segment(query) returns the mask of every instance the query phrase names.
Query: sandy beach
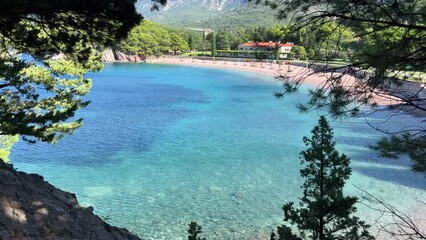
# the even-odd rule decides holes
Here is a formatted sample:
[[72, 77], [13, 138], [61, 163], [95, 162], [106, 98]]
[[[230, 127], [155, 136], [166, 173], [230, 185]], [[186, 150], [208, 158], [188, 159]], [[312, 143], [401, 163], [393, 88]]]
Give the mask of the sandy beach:
[[196, 59], [186, 58], [170, 58], [164, 57], [166, 58], [159, 58], [150, 62], [169, 64], [173, 64], [193, 66], [208, 67], [226, 69], [230, 69], [242, 71], [261, 73], [270, 76], [274, 77], [278, 76], [287, 72], [288, 66], [280, 66], [277, 64], [265, 64], [257, 63], [253, 64], [248, 62], [233, 62], [217, 61]]
[[[191, 66], [208, 67], [224, 69], [230, 69], [234, 70], [252, 72], [264, 74], [272, 77], [285, 76], [291, 79], [303, 79], [303, 84], [316, 88], [325, 86], [328, 78], [332, 77], [332, 73], [314, 73], [311, 69], [302, 66], [286, 65], [280, 65], [275, 63], [245, 62], [243, 60], [239, 62], [230, 62], [218, 60], [217, 61], [185, 58], [171, 58], [165, 57], [149, 61], [149, 62], [156, 63], [171, 64]], [[383, 92], [378, 91], [374, 95], [374, 101], [381, 106], [387, 106], [400, 103], [400, 100]], [[341, 78], [343, 86], [350, 88], [354, 86], [356, 79], [350, 75], [346, 75]]]

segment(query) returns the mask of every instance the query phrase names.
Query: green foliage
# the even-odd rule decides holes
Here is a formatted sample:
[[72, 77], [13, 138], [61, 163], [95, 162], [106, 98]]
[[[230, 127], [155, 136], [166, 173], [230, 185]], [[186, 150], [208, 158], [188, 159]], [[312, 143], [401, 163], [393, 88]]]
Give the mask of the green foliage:
[[229, 50], [231, 49], [231, 45], [230, 32], [226, 30], [222, 30], [217, 33], [216, 40], [217, 49], [220, 50]]
[[[291, 41], [298, 44], [300, 36], [295, 34], [291, 35], [288, 34], [288, 27], [284, 25], [279, 25], [277, 24], [271, 27], [267, 27], [263, 26], [259, 27], [252, 26], [248, 27], [240, 27], [232, 29], [220, 29], [214, 32], [216, 46], [213, 46], [212, 40], [213, 34], [211, 33], [206, 36], [204, 40], [208, 40], [210, 44], [210, 47], [217, 47], [214, 49], [222, 51], [225, 50], [237, 49], [239, 44], [245, 43], [249, 41], [258, 41], [262, 42], [267, 41], [277, 41], [286, 42]], [[169, 29], [179, 35], [184, 39], [188, 39], [188, 45], [191, 45], [190, 50], [198, 50], [207, 49], [203, 41], [201, 32], [192, 31], [187, 29], [177, 28], [179, 29]], [[299, 54], [303, 55], [303, 59], [307, 55], [306, 50], [302, 48], [299, 52]]]
[[211, 42], [211, 47], [210, 52], [211, 50], [211, 55], [213, 58], [216, 54], [216, 34], [213, 32], [211, 35], [210, 44]]
[[[269, 8], [263, 6], [252, 4], [245, 4], [242, 6], [235, 6], [235, 8], [229, 9], [224, 9], [220, 11], [211, 9], [207, 7], [194, 6], [194, 4], [187, 4], [186, 7], [177, 10], [157, 12], [151, 14], [147, 12], [148, 19], [169, 26], [180, 28], [210, 28], [214, 30], [225, 29], [236, 29], [242, 27], [263, 26], [270, 27], [276, 24], [284, 24], [285, 22], [276, 18], [277, 12], [275, 11], [271, 12]], [[197, 3], [203, 1], [195, 0]]]
[[[282, 25], [276, 25], [270, 28], [266, 27], [247, 27], [243, 28], [241, 27], [234, 29], [219, 29], [216, 34], [216, 44], [218, 50], [224, 50], [237, 49], [239, 44], [245, 43], [249, 41], [261, 41], [259, 42], [268, 41], [286, 41], [283, 34], [286, 27]], [[207, 39], [211, 42], [211, 34], [209, 34], [206, 39]], [[297, 43], [297, 40], [294, 41]]]
[[19, 138], [18, 135], [11, 136], [9, 135], [2, 135], [4, 136], [0, 136], [0, 160], [7, 162], [10, 159], [8, 159], [10, 152], [10, 151], [14, 144], [18, 142]]
[[192, 34], [194, 43], [195, 47], [194, 45], [194, 50], [203, 51], [206, 49], [202, 49], [206, 46], [204, 42], [206, 40], [202, 38], [204, 37], [199, 33], [194, 33], [196, 34]]
[[270, 41], [282, 41], [285, 37], [286, 33], [287, 35], [287, 30], [286, 26], [276, 24], [276, 25], [269, 29], [267, 34], [269, 35]]
[[371, 147], [380, 152], [382, 156], [393, 159], [397, 158], [403, 154], [407, 154], [413, 162], [412, 167], [413, 172], [426, 172], [426, 159], [425, 161], [426, 153], [426, 137], [422, 136], [419, 137], [409, 133], [405, 133], [403, 134], [391, 136], [390, 138], [383, 138], [375, 145]]
[[157, 55], [161, 54], [160, 50], [158, 49], [159, 43], [149, 34], [143, 32], [135, 34], [130, 34], [128, 38], [121, 42], [119, 46], [120, 49], [125, 50], [125, 52], [133, 54], [141, 54], [147, 56], [154, 55], [158, 54]]
[[[90, 48], [93, 46], [87, 43], [91, 43], [96, 45], [111, 44], [117, 40], [124, 38], [130, 29], [141, 20], [141, 16], [135, 11], [134, 0], [127, 1], [101, 0], [94, 2], [82, 0], [68, 1], [56, 1], [52, 0], [42, 1], [31, 1], [27, 2], [8, 0], [3, 0], [0, 4], [0, 26], [2, 42], [12, 47], [19, 52], [29, 53], [36, 58], [45, 59], [60, 52], [64, 53], [70, 59], [83, 61], [88, 59], [91, 54]], [[3, 53], [9, 49], [3, 49]]]
[[295, 42], [299, 45], [304, 47], [307, 51], [306, 53], [308, 58], [316, 60], [326, 60], [348, 58], [347, 52], [351, 47], [355, 41], [355, 39], [351, 29], [345, 26], [336, 24], [335, 22], [328, 22], [324, 23], [320, 23], [310, 26], [305, 26], [301, 28], [293, 29], [285, 29], [283, 36], [291, 42]]
[[302, 186], [303, 190], [303, 194], [300, 200], [300, 208], [296, 208], [293, 202], [288, 203], [283, 206], [284, 214], [284, 221], [296, 226], [299, 231], [300, 237], [296, 236], [289, 227], [285, 225], [278, 227], [278, 235], [277, 240], [292, 239], [300, 239], [305, 238], [322, 240], [343, 239], [354, 239], [352, 240], [373, 239], [366, 230], [370, 227], [353, 215], [356, 211], [355, 204], [358, 201], [356, 197], [343, 196], [343, 188], [351, 173], [349, 165], [349, 159], [343, 154], [341, 155], [335, 148], [335, 142], [333, 142], [333, 133], [332, 129], [324, 116], [321, 116], [318, 125], [313, 128], [311, 138], [304, 137], [303, 140], [308, 149], [300, 153], [301, 158], [301, 162], [305, 167], [299, 172], [305, 181]]
[[187, 42], [182, 38], [178, 35], [174, 33], [170, 33], [171, 42], [170, 45], [171, 50], [175, 53], [176, 55], [177, 51], [182, 52], [187, 52], [190, 50]]
[[[422, 52], [422, 51], [426, 52], [424, 41], [426, 37], [423, 35], [426, 30], [407, 29], [396, 26], [386, 28], [380, 31], [376, 31], [373, 27], [363, 24], [361, 32], [371, 32], [365, 36], [362, 42], [362, 47], [355, 57], [358, 61], [363, 62], [365, 67], [372, 67], [378, 70], [375, 71], [384, 71], [388, 69], [397, 70], [412, 70], [424, 72], [426, 68], [422, 63], [423, 60], [419, 61], [416, 61], [417, 58], [421, 58], [419, 51]], [[383, 27], [385, 26], [379, 25], [378, 27]], [[426, 20], [422, 23], [426, 24]], [[392, 57], [394, 59], [388, 59]]]
[[257, 6], [253, 4], [246, 4], [245, 6], [221, 13], [217, 16], [214, 16], [210, 18], [203, 18], [198, 24], [202, 26], [207, 27], [214, 29], [229, 29], [253, 27], [265, 27], [269, 28], [277, 24], [285, 24], [286, 20], [277, 19], [278, 12], [264, 7], [265, 6]]
[[307, 53], [304, 47], [302, 46], [293, 46], [291, 51], [293, 52], [296, 57], [302, 59], [306, 59], [307, 55]]
[[203, 37], [203, 32], [194, 30], [192, 29], [181, 27], [174, 27], [162, 25], [160, 25], [167, 28], [168, 30], [169, 31], [178, 35], [184, 39], [187, 40], [189, 46], [190, 44], [190, 39], [192, 42], [192, 44], [194, 44], [193, 49], [194, 51], [196, 44], [197, 46], [198, 42], [202, 41], [204, 36]]
[[[34, 62], [25, 62], [16, 58], [5, 58], [0, 61], [0, 70], [3, 74], [3, 81], [6, 87], [2, 88], [2, 94], [0, 97], [0, 104], [2, 108], [0, 111], [0, 133], [9, 135], [16, 134], [23, 135], [24, 139], [29, 140], [25, 136], [32, 136], [42, 141], [54, 143], [67, 134], [71, 134], [73, 131], [81, 126], [81, 119], [67, 122], [65, 121], [74, 116], [74, 112], [80, 108], [87, 106], [89, 102], [85, 101], [80, 98], [88, 93], [92, 84], [90, 80], [84, 77], [84, 73], [88, 70], [93, 71], [97, 71], [101, 69], [100, 60], [93, 50], [92, 55], [84, 64], [71, 60], [60, 59], [58, 60], [44, 60], [42, 65]], [[43, 89], [49, 93], [41, 95], [39, 89]], [[11, 86], [15, 87], [14, 91]]]
[[182, 55], [184, 56], [199, 57], [204, 56], [208, 57], [206, 56], [210, 56], [212, 55], [210, 51], [206, 51], [202, 52], [201, 51], [197, 51], [197, 52], [186, 53]]
[[[86, 72], [92, 72], [101, 70], [100, 57], [96, 51], [125, 37], [128, 31], [141, 20], [141, 16], [135, 12], [134, 1], [101, 0], [96, 3], [78, 0], [74, 1], [31, 1], [27, 2], [6, 0], [0, 3], [0, 39], [2, 43], [0, 47], [0, 136], [21, 134], [23, 139], [32, 142], [39, 140], [54, 143], [67, 134], [71, 134], [82, 125], [82, 119], [74, 118], [75, 112], [89, 103], [82, 98], [88, 93], [92, 82], [84, 76]], [[30, 60], [26, 61], [20, 59], [21, 52], [30, 55]]]
[[188, 38], [188, 43], [190, 51], [193, 51], [195, 48], [195, 43], [193, 37], [193, 36], [191, 33]]
[[203, 54], [208, 51], [210, 51], [211, 44], [210, 43], [208, 40], [204, 40], [200, 41], [196, 47], [197, 50], [202, 52], [202, 54]]
[[177, 34], [162, 26], [151, 21], [145, 20], [137, 26], [130, 31], [129, 36], [118, 44], [118, 48], [128, 53], [135, 54], [139, 54], [147, 56], [154, 55], [160, 55], [165, 52], [172, 51], [176, 54], [176, 52], [184, 52], [189, 51], [189, 47], [187, 42], [183, 38]]
[[257, 27], [252, 27], [246, 28], [242, 31], [239, 33], [245, 35], [251, 41], [259, 42], [270, 41], [275, 37], [271, 35], [272, 29], [270, 29], [264, 26], [261, 26]]
[[203, 228], [196, 223], [198, 222], [194, 222], [194, 221], [189, 224], [188, 234], [188, 240], [206, 240], [206, 238], [201, 238], [197, 236], [201, 233], [202, 233], [201, 229]]

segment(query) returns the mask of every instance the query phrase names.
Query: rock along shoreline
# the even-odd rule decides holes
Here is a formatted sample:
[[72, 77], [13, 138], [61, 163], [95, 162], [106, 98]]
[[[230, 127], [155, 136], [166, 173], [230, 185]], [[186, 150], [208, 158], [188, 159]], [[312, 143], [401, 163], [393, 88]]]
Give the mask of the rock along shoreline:
[[126, 239], [131, 240], [138, 240], [142, 239], [131, 233], [126, 229], [112, 226], [104, 221], [93, 213], [93, 207], [82, 207], [78, 202], [75, 194], [63, 191], [55, 187], [43, 179], [43, 177], [37, 174], [29, 174], [15, 170], [12, 165], [0, 161], [0, 239], [15, 240], [51, 239], [60, 240], [100, 240], [122, 240]]

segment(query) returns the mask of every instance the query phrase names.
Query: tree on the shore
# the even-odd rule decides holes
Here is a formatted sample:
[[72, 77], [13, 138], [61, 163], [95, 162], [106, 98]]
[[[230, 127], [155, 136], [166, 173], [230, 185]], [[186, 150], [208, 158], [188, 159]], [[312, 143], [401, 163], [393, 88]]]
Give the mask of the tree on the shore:
[[284, 225], [277, 227], [277, 234], [273, 233], [270, 239], [279, 240], [286, 240], [290, 239], [299, 240], [307, 238], [318, 240], [347, 239], [359, 240], [366, 239], [374, 239], [367, 231], [369, 226], [362, 221], [357, 217], [352, 215], [356, 212], [356, 207], [357, 197], [343, 196], [343, 188], [351, 173], [351, 169], [349, 166], [350, 160], [346, 155], [340, 154], [335, 148], [332, 129], [324, 116], [321, 116], [318, 125], [313, 128], [311, 138], [304, 137], [303, 140], [308, 149], [300, 152], [301, 164], [305, 166], [300, 172], [305, 181], [302, 186], [303, 194], [300, 199], [299, 208], [295, 207], [293, 202], [288, 203], [283, 206], [284, 214], [284, 221], [296, 226], [299, 232], [299, 235], [294, 234], [289, 226]]
[[204, 39], [205, 40], [200, 41], [196, 47], [197, 50], [202, 52], [204, 55], [204, 52], [209, 51], [211, 46], [210, 42], [208, 40]]
[[142, 18], [136, 11], [134, 5], [136, 1], [114, 0], [85, 1], [81, 0], [69, 1], [41, 0], [29, 1], [18, 1], [6, 0], [0, 2], [0, 133], [1, 137], [20, 135], [25, 140], [33, 143], [37, 140], [54, 143], [67, 134], [71, 134], [82, 125], [82, 119], [74, 118], [77, 110], [86, 106], [90, 103], [82, 97], [88, 93], [92, 83], [85, 77], [85, 73], [97, 71], [103, 68], [97, 51], [124, 38], [127, 34]]
[[[328, 111], [335, 117], [351, 117], [370, 113], [365, 111], [365, 105], [378, 109], [377, 95], [390, 101], [392, 95], [402, 100], [384, 109], [390, 110], [390, 117], [406, 112], [414, 111], [424, 117], [426, 113], [426, 103], [425, 90], [420, 87], [420, 82], [414, 90], [404, 89], [403, 81], [424, 79], [426, 68], [426, 0], [412, 1], [385, 1], [365, 0], [361, 1], [345, 0], [327, 0], [311, 1], [291, 0], [287, 1], [275, 0], [256, 0], [279, 10], [279, 18], [291, 19], [289, 34], [301, 32], [304, 40], [312, 39], [314, 49], [306, 49], [313, 64], [318, 63], [323, 64], [314, 68], [314, 73], [305, 71], [292, 79], [282, 76], [284, 88], [282, 92], [277, 93], [278, 98], [296, 91], [303, 81], [312, 74], [319, 72], [333, 72], [324, 83], [310, 92], [311, 98], [307, 103], [300, 105], [301, 111], [308, 111], [320, 108]], [[378, 142], [375, 147], [384, 157], [397, 157], [403, 154], [408, 155], [413, 161], [413, 171], [426, 172], [426, 128], [417, 126], [413, 127], [408, 126], [392, 131], [375, 126], [389, 135]], [[340, 57], [332, 50], [337, 47], [344, 52], [345, 44], [342, 40], [347, 32], [352, 32], [355, 42], [350, 44], [357, 47], [354, 51], [346, 51], [347, 57], [350, 61], [346, 63], [331, 64]], [[330, 24], [336, 26], [328, 29], [335, 35], [334, 39], [329, 38], [330, 34], [323, 34], [315, 30]], [[352, 86], [344, 86], [345, 81], [350, 75], [356, 79]], [[335, 46], [329, 52], [320, 50], [331, 43]], [[314, 33], [314, 37], [306, 37]]]
[[226, 30], [221, 30], [220, 32], [219, 30], [216, 36], [216, 41], [217, 49], [220, 50], [230, 50], [231, 48], [230, 33]]
[[216, 36], [214, 32], [212, 33], [211, 34], [210, 40], [211, 46], [211, 55], [213, 58], [216, 54]]
[[194, 35], [190, 34], [188, 39], [188, 43], [190, 51], [193, 51], [195, 49], [195, 45], [194, 41], [193, 36]]
[[145, 20], [131, 30], [127, 38], [121, 41], [118, 45], [119, 49], [130, 54], [139, 54], [143, 55], [147, 57], [153, 55], [160, 55], [168, 52], [173, 51], [175, 55], [177, 51], [184, 52], [188, 51], [189, 47], [186, 41], [181, 37], [174, 32], [161, 25], [154, 22], [147, 20]]
[[187, 52], [189, 51], [189, 47], [186, 41], [183, 39], [178, 35], [174, 33], [170, 33], [170, 37], [171, 41], [170, 46], [171, 49], [174, 53], [176, 56], [177, 51], [183, 52]]
[[304, 47], [302, 46], [293, 46], [291, 51], [293, 52], [294, 56], [298, 58], [299, 59], [305, 59], [307, 57], [307, 53]]
[[170, 32], [175, 34], [179, 36], [184, 40], [186, 41], [189, 48], [191, 52], [194, 51], [198, 50], [198, 48], [200, 44], [203, 40], [203, 35], [196, 31], [188, 29], [182, 28], [172, 28], [168, 27], [168, 29]]
[[161, 50], [160, 50], [158, 41], [151, 35], [147, 33], [144, 32], [140, 32], [136, 34], [129, 34], [129, 37], [124, 40], [119, 44], [119, 48], [130, 54], [135, 54], [147, 56], [155, 55], [159, 55], [161, 54]]

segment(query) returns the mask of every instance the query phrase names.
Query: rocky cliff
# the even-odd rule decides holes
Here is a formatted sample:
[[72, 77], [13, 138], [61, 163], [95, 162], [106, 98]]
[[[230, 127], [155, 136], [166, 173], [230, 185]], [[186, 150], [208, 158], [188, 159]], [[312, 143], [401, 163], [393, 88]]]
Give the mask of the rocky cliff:
[[144, 55], [136, 54], [132, 55], [130, 54], [126, 54], [118, 50], [111, 48], [106, 48], [102, 54], [102, 61], [107, 62], [142, 62], [146, 61], [146, 57]]
[[0, 239], [9, 240], [57, 239], [64, 240], [72, 239], [79, 240], [110, 240], [128, 239], [140, 240], [140, 238], [125, 229], [114, 227], [103, 221], [98, 216], [94, 215], [92, 207], [86, 208], [80, 206], [74, 194], [66, 192], [54, 187], [43, 179], [44, 178], [39, 175], [15, 171], [12, 166], [4, 163], [0, 160]]

